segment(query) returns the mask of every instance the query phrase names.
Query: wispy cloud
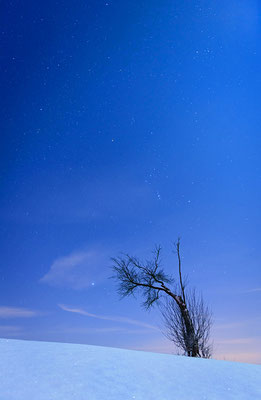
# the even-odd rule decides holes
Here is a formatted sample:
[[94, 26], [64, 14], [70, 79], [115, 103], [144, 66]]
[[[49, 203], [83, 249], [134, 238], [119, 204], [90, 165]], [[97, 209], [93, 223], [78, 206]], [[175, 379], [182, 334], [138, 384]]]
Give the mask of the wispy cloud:
[[90, 250], [86, 251], [82, 251], [74, 252], [66, 256], [58, 258], [53, 262], [49, 270], [40, 280], [40, 282], [48, 284], [52, 286], [58, 286], [67, 287], [75, 289], [83, 289], [91, 286], [97, 282], [103, 280], [106, 274], [106, 268], [109, 262], [109, 258], [106, 252], [97, 250]]
[[135, 320], [124, 317], [112, 316], [106, 316], [90, 313], [82, 309], [78, 308], [73, 308], [69, 306], [67, 306], [63, 304], [58, 304], [59, 307], [63, 310], [68, 312], [75, 313], [89, 317], [98, 319], [103, 320], [118, 322], [130, 324], [140, 326], [144, 328], [152, 329], [157, 331], [160, 330], [156, 327], [152, 325], [148, 324]]
[[140, 328], [135, 329], [125, 328], [118, 326], [114, 327], [112, 327], [96, 328], [92, 327], [88, 328], [82, 327], [62, 328], [62, 333], [85, 334], [91, 334], [95, 333], [100, 334], [108, 333], [123, 334], [139, 334], [137, 335], [144, 334], [148, 334], [148, 332], [152, 330], [150, 328], [138, 329]]
[[255, 351], [243, 352], [237, 351], [233, 351], [235, 352], [220, 352], [216, 354], [214, 358], [217, 359], [229, 361], [239, 362], [260, 364], [261, 362], [261, 352]]
[[23, 328], [19, 326], [9, 325], [0, 325], [0, 335], [3, 337], [19, 337], [23, 332]]
[[38, 316], [41, 314], [37, 311], [36, 311], [24, 308], [8, 307], [4, 306], [0, 306], [0, 318], [29, 318]]
[[254, 288], [244, 291], [244, 293], [248, 293], [261, 292], [261, 288]]
[[240, 344], [241, 345], [247, 344], [251, 344], [255, 342], [255, 338], [249, 337], [245, 338], [240, 338], [222, 339], [216, 339], [215, 342], [217, 344], [223, 344], [236, 345]]
[[15, 333], [19, 332], [24, 329], [23, 328], [19, 326], [9, 325], [0, 325], [0, 333], [5, 333], [9, 334], [10, 333]]
[[238, 322], [234, 322], [222, 323], [214, 325], [214, 330], [219, 329], [225, 330], [232, 329], [238, 329], [238, 328], [246, 326], [247, 322], [248, 321], [240, 321]]
[[261, 316], [257, 316], [236, 321], [232, 321], [232, 316], [227, 316], [227, 320], [229, 320], [229, 322], [224, 321], [224, 318], [220, 319], [216, 319], [216, 322], [213, 327], [213, 331], [219, 330], [221, 329], [225, 331], [226, 330], [237, 330], [237, 332], [239, 328], [248, 328], [250, 325], [252, 328], [259, 329], [256, 327], [260, 326], [261, 320]]

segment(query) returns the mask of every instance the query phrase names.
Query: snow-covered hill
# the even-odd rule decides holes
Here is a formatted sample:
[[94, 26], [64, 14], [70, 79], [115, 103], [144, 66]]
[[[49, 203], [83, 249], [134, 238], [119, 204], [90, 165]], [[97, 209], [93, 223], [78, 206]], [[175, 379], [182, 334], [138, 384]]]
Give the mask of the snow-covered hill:
[[86, 345], [23, 341], [18, 340], [0, 339], [0, 400], [134, 400], [231, 400], [261, 400], [261, 366], [255, 365], [212, 360], [194, 359], [185, 357]]

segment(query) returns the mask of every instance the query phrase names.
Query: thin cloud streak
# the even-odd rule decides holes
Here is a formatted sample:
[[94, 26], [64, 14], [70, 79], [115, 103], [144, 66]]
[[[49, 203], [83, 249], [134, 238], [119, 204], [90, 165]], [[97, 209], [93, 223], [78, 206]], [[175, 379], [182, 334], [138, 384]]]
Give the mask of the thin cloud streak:
[[236, 329], [242, 327], [246, 325], [246, 321], [242, 321], [240, 322], [233, 322], [229, 323], [217, 324], [214, 326], [214, 330], [219, 329], [217, 330], [221, 329], [223, 330], [230, 329]]
[[[43, 283], [56, 287], [67, 287], [77, 290], [85, 289], [92, 286], [95, 282], [103, 280], [105, 276], [106, 267], [109, 258], [105, 250], [94, 249], [86, 251], [78, 251], [70, 253], [69, 255], [57, 258], [52, 264], [49, 270], [38, 282]], [[100, 274], [96, 274], [98, 270]]]
[[42, 314], [39, 313], [39, 312], [32, 310], [24, 308], [8, 307], [4, 306], [0, 306], [0, 318], [29, 318], [36, 317]]
[[[69, 333], [86, 334], [91, 333], [91, 334], [95, 333], [99, 334], [108, 333], [113, 333], [118, 334], [116, 333], [125, 334], [148, 334], [148, 331], [149, 333], [151, 329], [147, 328], [148, 329], [131, 329], [119, 327], [107, 328], [88, 328], [77, 327], [73, 328], [68, 328], [62, 329], [62, 333]], [[56, 331], [53, 332], [57, 332], [57, 329]]]
[[261, 288], [252, 288], [254, 289], [250, 289], [244, 292], [244, 293], [248, 293], [261, 292]]
[[214, 325], [213, 330], [213, 331], [222, 329], [223, 330], [232, 329], [236, 329], [249, 326], [253, 326], [260, 323], [260, 319], [259, 315], [258, 317], [250, 318], [244, 320], [231, 322], [218, 323]]
[[214, 358], [220, 360], [248, 363], [260, 364], [261, 354], [260, 352], [243, 352], [237, 351], [239, 352], [220, 352], [216, 354]]
[[238, 338], [226, 339], [222, 339], [218, 340], [218, 339], [215, 340], [215, 344], [225, 344], [234, 345], [241, 344], [239, 345], [247, 344], [251, 344], [255, 342], [255, 338], [248, 337], [250, 338]]
[[0, 331], [2, 335], [2, 333], [7, 334], [20, 332], [24, 329], [22, 327], [18, 326], [11, 325], [7, 325], [1, 326], [0, 324]]
[[126, 323], [143, 327], [150, 329], [159, 331], [159, 329], [158, 328], [154, 326], [149, 324], [143, 323], [139, 321], [123, 317], [107, 316], [98, 315], [91, 313], [88, 312], [82, 309], [76, 308], [72, 308], [63, 304], [58, 304], [59, 307], [63, 310], [69, 312], [75, 313], [89, 317], [98, 319], [103, 320], [118, 322]]

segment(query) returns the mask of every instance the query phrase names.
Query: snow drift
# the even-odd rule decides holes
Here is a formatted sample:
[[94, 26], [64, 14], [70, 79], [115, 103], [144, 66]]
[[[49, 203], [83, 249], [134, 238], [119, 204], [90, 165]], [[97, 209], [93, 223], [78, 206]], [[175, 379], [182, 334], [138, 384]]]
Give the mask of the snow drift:
[[261, 400], [261, 366], [223, 361], [190, 358], [179, 356], [86, 345], [24, 341], [18, 340], [0, 339], [0, 400], [119, 400], [227, 400]]

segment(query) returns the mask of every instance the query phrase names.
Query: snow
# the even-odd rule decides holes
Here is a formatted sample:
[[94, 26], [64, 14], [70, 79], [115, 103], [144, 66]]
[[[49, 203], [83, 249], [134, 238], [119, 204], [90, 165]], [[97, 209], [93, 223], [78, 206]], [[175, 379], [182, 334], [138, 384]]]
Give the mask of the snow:
[[8, 339], [0, 339], [0, 400], [129, 400], [233, 400], [261, 400], [261, 366], [256, 365], [214, 360], [196, 359], [166, 354], [160, 354], [87, 345], [40, 342], [27, 341]]

